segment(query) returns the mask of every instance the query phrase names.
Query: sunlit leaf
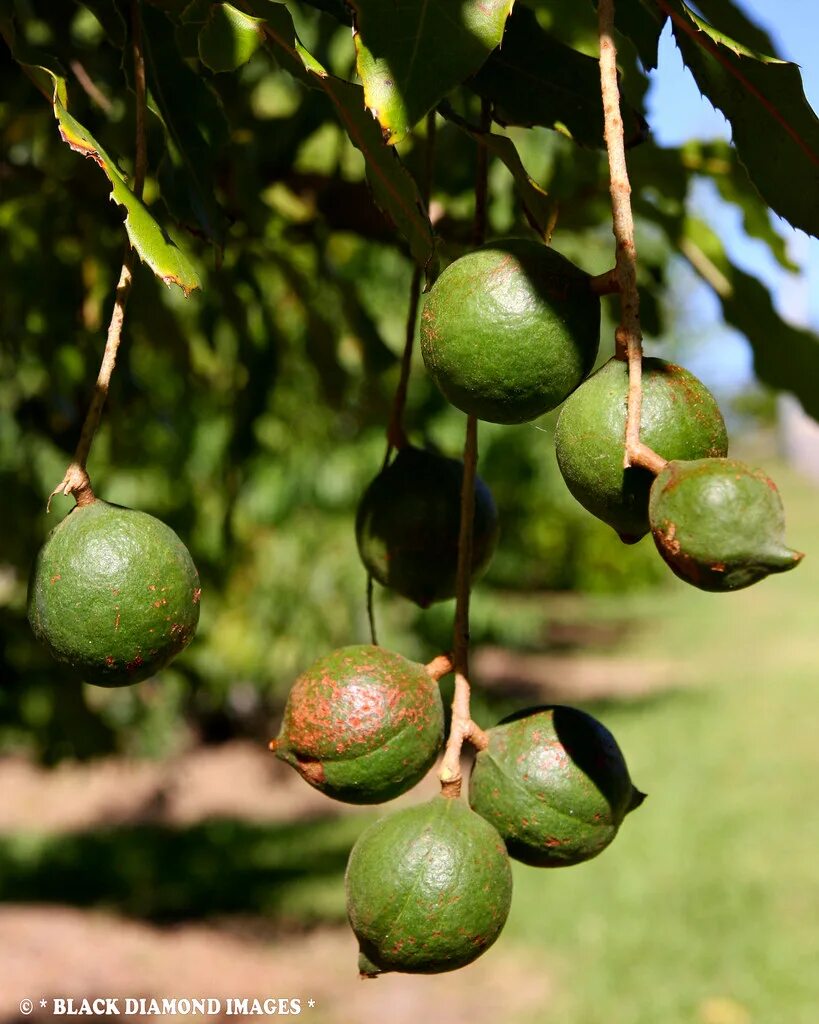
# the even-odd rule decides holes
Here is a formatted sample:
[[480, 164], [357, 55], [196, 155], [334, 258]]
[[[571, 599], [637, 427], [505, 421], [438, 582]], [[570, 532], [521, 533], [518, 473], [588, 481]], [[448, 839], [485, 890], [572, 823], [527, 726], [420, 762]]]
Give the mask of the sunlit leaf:
[[[68, 112], [66, 83], [58, 65], [39, 55], [35, 59], [24, 47], [15, 46], [12, 24], [3, 18], [0, 28], [14, 56], [51, 103], [61, 137], [71, 149], [93, 160], [104, 172], [112, 187], [111, 199], [126, 210], [124, 225], [131, 245], [141, 260], [147, 264], [156, 275], [168, 285], [177, 284], [186, 295], [200, 286], [199, 276], [187, 256], [173, 241], [154, 219], [142, 201], [133, 194], [114, 161], [86, 128]], [[40, 63], [28, 63], [37, 59]]]
[[211, 6], [205, 23], [200, 30], [198, 36], [198, 50], [202, 62], [214, 72], [224, 72], [234, 70], [248, 61], [264, 41], [259, 19], [251, 17], [227, 3], [216, 3]]
[[477, 71], [501, 41], [504, 26], [514, 0], [438, 0], [433, 5], [427, 0], [394, 0], [390, 4], [379, 0], [349, 0], [353, 10], [358, 73], [363, 83], [365, 104], [378, 119], [387, 142], [393, 144], [404, 139], [415, 124], [454, 87]]
[[732, 0], [697, 0], [697, 7], [701, 15], [713, 25], [718, 26], [721, 31], [749, 48], [774, 57], [779, 56], [771, 36], [759, 26]]

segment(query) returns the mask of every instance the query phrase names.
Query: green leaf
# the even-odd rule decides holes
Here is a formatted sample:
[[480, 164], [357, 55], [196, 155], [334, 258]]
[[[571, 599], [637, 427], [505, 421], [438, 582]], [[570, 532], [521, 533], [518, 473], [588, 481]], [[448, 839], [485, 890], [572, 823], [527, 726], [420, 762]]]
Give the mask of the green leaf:
[[702, 16], [713, 25], [719, 25], [721, 31], [732, 38], [738, 40], [750, 49], [776, 57], [779, 57], [774, 43], [769, 34], [757, 25], [731, 0], [698, 0], [697, 7]]
[[546, 192], [529, 175], [511, 138], [494, 133], [480, 131], [461, 118], [445, 102], [440, 109], [441, 114], [462, 129], [467, 134], [473, 138], [477, 144], [485, 147], [489, 153], [499, 158], [511, 173], [515, 181], [517, 193], [527, 219], [532, 227], [548, 244], [552, 231], [555, 209], [555, 205]]
[[261, 0], [244, 0], [243, 7], [264, 20], [264, 31], [268, 47], [280, 65], [309, 87], [322, 90], [332, 102], [336, 114], [352, 143], [364, 155], [367, 178], [378, 206], [391, 220], [408, 243], [413, 257], [423, 267], [428, 267], [433, 258], [435, 250], [431, 224], [414, 180], [403, 165], [394, 149], [385, 144], [378, 123], [365, 108], [362, 88], [330, 75], [314, 57], [304, 48], [296, 35], [291, 16], [283, 6], [265, 3]]
[[650, 143], [640, 147], [630, 156], [629, 165], [633, 180], [640, 185], [632, 197], [635, 210], [661, 226], [673, 245], [677, 245], [686, 213], [685, 207], [692, 176], [711, 179], [722, 199], [736, 206], [742, 214], [744, 231], [750, 236], [763, 241], [780, 264], [790, 272], [798, 269], [789, 257], [785, 241], [772, 224], [770, 212], [741, 166], [735, 148], [725, 141], [717, 140], [709, 142], [691, 141], [678, 148], [660, 148]]
[[202, 235], [221, 247], [224, 242], [226, 218], [215, 194], [217, 159], [228, 137], [227, 125], [218, 101], [205, 82], [180, 56], [167, 17], [147, 6], [143, 13], [145, 55], [151, 105], [165, 126], [168, 147], [158, 170], [163, 199], [176, 220], [189, 230]]
[[[494, 118], [499, 124], [529, 127], [539, 125], [560, 131], [581, 145], [604, 148], [602, 107], [598, 61], [563, 44], [542, 29], [533, 11], [519, 4], [509, 19], [501, 47], [494, 52], [470, 83], [476, 92], [494, 103]], [[627, 104], [621, 104], [627, 145], [632, 146], [646, 138], [647, 127], [641, 115]]]
[[501, 41], [506, 20], [512, 8], [513, 0], [399, 0], [387, 3], [382, 0], [349, 0], [354, 13], [354, 33], [358, 72], [363, 84], [365, 105], [380, 122], [386, 142], [394, 144], [404, 139], [415, 124], [453, 88], [476, 72]]
[[208, 14], [207, 20], [200, 30], [198, 37], [198, 49], [201, 61], [214, 72], [233, 71], [248, 61], [262, 44], [263, 36], [260, 20], [246, 14], [227, 3], [212, 4]]
[[134, 195], [113, 160], [91, 134], [68, 112], [66, 82], [57, 64], [44, 57], [31, 55], [26, 49], [15, 44], [13, 24], [4, 17], [0, 22], [0, 29], [16, 60], [51, 102], [61, 137], [71, 149], [93, 160], [104, 172], [112, 187], [111, 199], [126, 210], [124, 225], [131, 245], [141, 260], [147, 264], [155, 274], [169, 286], [176, 283], [187, 297], [193, 289], [201, 287], [197, 272], [185, 253], [180, 249], [154, 219], [142, 201]]
[[750, 236], [763, 241], [782, 267], [794, 273], [799, 268], [789, 257], [785, 240], [774, 228], [768, 209], [751, 183], [741, 166], [735, 149], [727, 143], [719, 141], [708, 143], [692, 142], [684, 145], [680, 152], [681, 163], [688, 172], [710, 177], [716, 186], [722, 199], [738, 207], [742, 214], [744, 231]]
[[794, 226], [819, 237], [819, 121], [805, 98], [797, 65], [752, 51], [724, 35], [699, 18], [680, 0], [662, 0], [674, 4], [671, 13], [677, 44], [700, 89], [731, 123], [734, 142], [741, 160], [753, 183], [766, 203]]
[[187, 257], [158, 225], [141, 201], [133, 194], [112, 160], [86, 129], [70, 115], [60, 100], [55, 89], [54, 109], [60, 128], [61, 137], [74, 150], [94, 160], [102, 169], [112, 184], [112, 199], [126, 209], [125, 227], [131, 244], [141, 260], [149, 265], [155, 274], [168, 285], [177, 284], [187, 296], [194, 289], [200, 287], [199, 277]]
[[686, 222], [686, 232], [681, 244], [682, 252], [700, 275], [716, 292], [721, 302], [725, 320], [745, 335], [753, 350], [755, 371], [760, 380], [774, 388], [792, 392], [798, 397], [805, 410], [815, 419], [819, 419], [819, 338], [811, 331], [789, 324], [780, 317], [773, 306], [769, 292], [756, 278], [740, 269], [730, 262], [719, 239], [709, 226], [695, 219]]
[[659, 39], [665, 24], [667, 15], [659, 10], [653, 3], [642, 0], [620, 0], [615, 7], [615, 24], [618, 31], [629, 38], [635, 46], [640, 60], [644, 68], [648, 71], [657, 68]]

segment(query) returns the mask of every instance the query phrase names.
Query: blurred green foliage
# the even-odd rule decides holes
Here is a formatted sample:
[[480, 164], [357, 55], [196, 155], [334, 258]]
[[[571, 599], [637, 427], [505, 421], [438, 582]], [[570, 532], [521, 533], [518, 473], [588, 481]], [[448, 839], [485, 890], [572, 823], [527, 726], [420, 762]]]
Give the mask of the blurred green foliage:
[[[232, 74], [214, 74], [198, 61], [179, 3], [144, 4], [150, 92], [146, 202], [160, 223], [196, 261], [203, 287], [187, 300], [139, 266], [114, 381], [88, 468], [100, 496], [164, 518], [189, 545], [203, 579], [202, 620], [196, 642], [155, 680], [125, 692], [84, 688], [36, 646], [25, 621], [26, 575], [46, 531], [70, 506], [56, 498], [49, 518], [44, 506], [76, 443], [100, 357], [123, 245], [122, 218], [98, 169], [62, 144], [49, 105], [11, 59], [0, 64], [0, 264], [0, 468], [5, 528], [0, 535], [0, 750], [23, 747], [47, 762], [117, 750], [157, 756], [194, 735], [206, 740], [267, 732], [295, 674], [328, 648], [368, 638], [364, 578], [355, 549], [353, 521], [357, 500], [384, 457], [384, 431], [397, 378], [412, 267], [406, 245], [370, 199], [362, 156], [342, 130], [326, 95], [304, 88], [260, 50]], [[575, 504], [559, 479], [551, 437], [553, 418], [515, 428], [481, 427], [481, 473], [495, 493], [503, 533], [494, 564], [479, 588], [472, 633], [474, 641], [538, 643], [544, 632], [537, 615], [521, 615], [511, 596], [553, 589], [616, 592], [653, 585], [664, 575], [649, 541], [630, 549]], [[14, 6], [18, 37], [58, 58], [67, 74], [72, 111], [129, 173], [135, 129], [125, 24], [113, 2], [48, 4], [45, 0], [19, 0]], [[541, 127], [508, 130], [530, 175], [548, 190], [560, 212], [553, 244], [593, 274], [608, 269], [612, 252], [605, 154]], [[644, 144], [634, 156], [644, 324], [649, 335], [663, 334], [663, 278], [694, 174], [719, 172], [686, 165], [680, 153]], [[476, 145], [467, 133], [439, 117], [432, 207], [443, 261], [470, 246]], [[381, 593], [376, 604], [385, 640], [408, 655], [426, 659], [449, 645], [452, 604], [422, 613]], [[406, 419], [412, 438], [453, 455], [461, 450], [463, 421], [415, 366]], [[351, 78], [355, 59], [348, 27], [312, 8], [289, 5], [303, 41], [334, 74]], [[493, 235], [530, 233], [512, 178], [500, 162], [490, 168], [490, 230]], [[589, 12], [561, 5], [559, 39], [581, 50], [589, 49]], [[622, 39], [623, 89], [639, 112], [647, 83], [633, 47]], [[419, 179], [424, 159], [423, 129], [399, 148], [403, 164]], [[480, 100], [465, 87], [449, 96], [454, 110], [475, 124]], [[746, 209], [765, 210], [747, 187], [728, 197]], [[549, 11], [538, 9], [543, 27], [550, 29]], [[603, 339], [613, 337], [612, 306]]]

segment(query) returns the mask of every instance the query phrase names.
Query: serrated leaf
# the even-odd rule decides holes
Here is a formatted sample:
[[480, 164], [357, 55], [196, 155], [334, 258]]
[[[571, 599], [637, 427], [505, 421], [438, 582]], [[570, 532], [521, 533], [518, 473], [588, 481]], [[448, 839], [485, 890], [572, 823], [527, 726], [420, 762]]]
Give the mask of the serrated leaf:
[[228, 137], [227, 125], [218, 101], [203, 79], [193, 71], [182, 58], [176, 46], [170, 24], [162, 13], [146, 7], [143, 13], [145, 55], [151, 105], [164, 124], [168, 147], [158, 170], [163, 199], [176, 220], [190, 231], [203, 235], [219, 247], [223, 246], [226, 218], [215, 193], [218, 156]]
[[354, 13], [354, 32], [358, 73], [363, 83], [365, 104], [378, 120], [388, 143], [394, 144], [404, 139], [415, 124], [453, 88], [476, 72], [501, 41], [506, 20], [512, 8], [513, 0], [393, 0], [389, 4], [379, 0], [349, 0]]
[[58, 65], [39, 55], [35, 57], [24, 48], [15, 45], [13, 25], [4, 17], [0, 23], [0, 29], [14, 57], [50, 101], [61, 137], [71, 149], [93, 160], [104, 172], [112, 187], [111, 199], [126, 210], [124, 225], [131, 245], [139, 257], [167, 285], [177, 284], [187, 296], [193, 290], [201, 286], [197, 272], [186, 255], [157, 223], [141, 200], [132, 192], [113, 160], [87, 129], [68, 112], [66, 82]]
[[203, 63], [214, 72], [222, 72], [233, 71], [248, 61], [262, 44], [263, 36], [260, 20], [252, 17], [237, 9], [228, 3], [215, 3], [210, 8], [206, 22], [199, 31], [198, 40], [198, 52]]
[[[537, 125], [559, 130], [581, 145], [604, 148], [602, 105], [598, 61], [563, 44], [542, 29], [533, 11], [519, 4], [508, 21], [501, 47], [493, 53], [469, 84], [480, 96], [493, 102], [493, 118], [502, 125], [529, 127]], [[626, 145], [633, 146], [647, 136], [647, 126], [641, 114], [623, 102], [621, 108], [624, 120]]]
[[806, 412], [814, 418], [819, 420], [819, 338], [813, 332], [787, 323], [776, 312], [767, 289], [755, 278], [730, 262], [719, 239], [709, 226], [698, 220], [692, 219], [687, 222], [681, 246], [683, 253], [700, 276], [714, 289], [720, 300], [725, 320], [746, 336], [753, 350], [755, 371], [760, 380], [774, 388], [792, 392], [798, 397]]
[[394, 149], [385, 144], [378, 123], [364, 107], [363, 88], [330, 75], [314, 57], [304, 48], [296, 35], [291, 16], [285, 8], [276, 4], [266, 4], [259, 0], [243, 0], [243, 8], [263, 20], [266, 43], [279, 64], [308, 87], [322, 90], [331, 101], [338, 117], [353, 144], [364, 156], [368, 181], [377, 205], [391, 220], [408, 243], [413, 257], [424, 268], [433, 260], [435, 250], [431, 224], [414, 180], [403, 165]]
[[698, 0], [697, 7], [702, 16], [713, 25], [718, 25], [722, 32], [739, 41], [752, 50], [778, 57], [776, 47], [770, 35], [756, 24], [731, 0]]
[[730, 122], [738, 155], [753, 183], [766, 203], [794, 226], [819, 237], [819, 120], [805, 98], [799, 69], [796, 65], [751, 50], [722, 34], [700, 18], [680, 0], [661, 0], [660, 6], [669, 9], [678, 46], [700, 89]]
[[54, 109], [60, 128], [60, 135], [71, 148], [96, 162], [102, 169], [111, 183], [113, 200], [126, 209], [125, 227], [131, 244], [141, 260], [149, 265], [155, 274], [168, 285], [177, 284], [187, 296], [194, 289], [200, 287], [200, 280], [190, 261], [160, 227], [143, 204], [131, 191], [110, 157], [85, 128], [71, 116], [62, 104], [55, 91]]

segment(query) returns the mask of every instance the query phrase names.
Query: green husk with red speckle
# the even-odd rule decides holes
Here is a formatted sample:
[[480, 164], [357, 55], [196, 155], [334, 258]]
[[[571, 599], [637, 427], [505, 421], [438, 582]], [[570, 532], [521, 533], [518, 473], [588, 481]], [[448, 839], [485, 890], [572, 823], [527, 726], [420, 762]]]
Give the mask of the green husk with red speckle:
[[564, 705], [522, 710], [488, 731], [489, 746], [477, 754], [470, 779], [469, 800], [474, 810], [492, 824], [505, 840], [510, 855], [528, 865], [550, 867], [576, 864], [598, 855], [614, 838], [625, 815], [639, 805], [645, 797], [632, 784], [623, 755], [610, 732], [592, 716]]
[[155, 674], [190, 642], [198, 625], [201, 592], [198, 574], [186, 547], [170, 527], [151, 515], [95, 499], [89, 504], [75, 507], [51, 532], [39, 552], [30, 577], [27, 612], [33, 632], [57, 660], [78, 670], [85, 681], [107, 687], [127, 686]]
[[280, 733], [274, 744], [276, 754], [297, 769], [306, 781], [330, 797], [351, 803], [368, 804], [390, 800], [415, 785], [432, 766], [443, 742], [444, 715], [439, 686], [422, 665], [374, 645], [357, 645], [341, 648], [318, 660], [295, 681], [287, 701]]
[[677, 576], [703, 590], [717, 592], [737, 590], [747, 587], [773, 573], [786, 572], [800, 563], [802, 555], [784, 544], [784, 509], [776, 485], [760, 470], [754, 470], [732, 458], [669, 462], [652, 485], [649, 510], [653, 535], [659, 552]]
[[512, 878], [507, 854], [498, 832], [459, 800], [438, 796], [426, 803], [397, 811], [372, 825], [359, 837], [350, 854], [346, 874], [347, 913], [360, 945], [359, 970], [367, 978], [388, 971], [431, 974], [454, 970], [474, 961], [496, 940], [506, 921], [511, 904]]

